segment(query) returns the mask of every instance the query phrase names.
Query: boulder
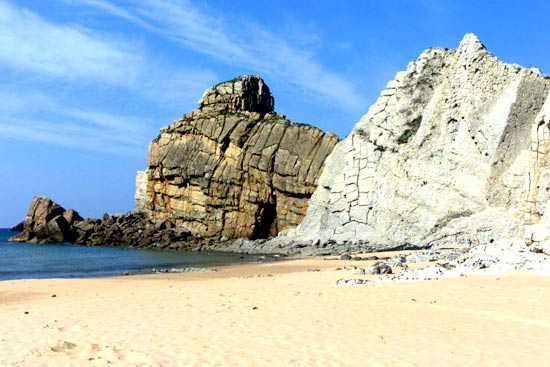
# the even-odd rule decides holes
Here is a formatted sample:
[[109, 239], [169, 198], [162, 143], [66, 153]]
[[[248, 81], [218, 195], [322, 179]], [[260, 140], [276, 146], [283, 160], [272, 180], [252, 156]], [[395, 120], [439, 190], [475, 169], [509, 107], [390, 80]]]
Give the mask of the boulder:
[[26, 223], [30, 225], [39, 226], [47, 224], [51, 220], [56, 217], [65, 213], [65, 209], [54, 202], [50, 199], [42, 196], [35, 196], [32, 202], [27, 214]]
[[83, 220], [83, 219], [79, 214], [79, 213], [72, 209], [68, 209], [70, 210], [66, 210], [63, 214], [64, 219], [65, 218], [68, 223], [68, 224], [72, 225]]
[[74, 219], [80, 217], [77, 212], [71, 211], [67, 211], [62, 207], [47, 197], [39, 196], [35, 196], [32, 201], [21, 229], [21, 232], [9, 239], [15, 242], [36, 242], [40, 243], [53, 242], [61, 243], [71, 241], [71, 236], [70, 225], [64, 216], [66, 215], [70, 218]]
[[71, 242], [73, 236], [73, 232], [69, 223], [63, 215], [58, 215], [49, 221], [44, 225], [38, 226], [36, 230], [36, 242], [43, 243], [64, 243]]
[[392, 268], [387, 264], [382, 262], [378, 262], [380, 263], [373, 264], [369, 269], [367, 269], [366, 273], [376, 275], [392, 274], [393, 272]]
[[247, 238], [264, 238], [276, 235], [279, 231], [296, 227], [305, 214], [310, 197], [315, 189], [326, 158], [338, 141], [337, 136], [322, 131], [312, 126], [291, 122], [285, 116], [274, 113], [274, 101], [268, 87], [262, 79], [256, 76], [243, 76], [208, 89], [200, 100], [198, 108], [161, 130], [160, 135], [150, 143], [148, 154], [148, 169], [144, 172], [139, 172], [136, 181], [136, 212], [143, 212], [155, 220], [169, 220], [188, 229], [195, 235], [204, 237]]

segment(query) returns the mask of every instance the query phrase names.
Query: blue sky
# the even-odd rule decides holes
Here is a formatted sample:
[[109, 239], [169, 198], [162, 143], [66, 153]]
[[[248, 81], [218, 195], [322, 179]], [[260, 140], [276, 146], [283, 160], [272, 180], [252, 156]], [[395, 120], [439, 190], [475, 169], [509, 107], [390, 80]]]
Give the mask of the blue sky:
[[432, 46], [456, 47], [466, 32], [474, 32], [488, 48], [502, 60], [540, 68], [546, 74], [550, 73], [550, 32], [546, 18], [550, 11], [548, 1], [438, 1], [434, 0], [368, 1], [230, 1], [152, 0], [130, 1], [100, 0], [0, 1], [0, 190], [1, 194], [0, 227], [8, 227], [23, 219], [33, 194], [47, 195], [67, 208], [74, 208], [84, 216], [100, 216], [104, 213], [132, 211], [135, 172], [145, 168], [148, 142], [156, 136], [160, 128], [194, 108], [203, 91], [211, 85], [244, 74], [259, 74], [266, 80], [275, 98], [275, 109], [294, 121], [308, 123], [345, 137], [396, 72], [402, 70], [425, 49]]

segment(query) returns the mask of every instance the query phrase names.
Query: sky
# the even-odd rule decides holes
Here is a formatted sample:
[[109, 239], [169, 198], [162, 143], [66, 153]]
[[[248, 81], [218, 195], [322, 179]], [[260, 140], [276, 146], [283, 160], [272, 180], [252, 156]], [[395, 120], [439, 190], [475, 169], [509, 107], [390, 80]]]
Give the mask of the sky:
[[23, 220], [33, 195], [46, 195], [66, 208], [74, 208], [86, 217], [99, 217], [104, 213], [124, 213], [132, 210], [136, 171], [146, 169], [147, 143], [157, 136], [160, 128], [194, 109], [204, 90], [216, 83], [246, 74], [260, 75], [269, 86], [275, 99], [275, 109], [293, 121], [307, 123], [345, 137], [391, 79], [425, 49], [433, 46], [455, 48], [467, 32], [474, 32], [491, 52], [504, 61], [541, 69], [544, 74], [550, 74], [550, 28], [547, 23], [550, 5], [549, 1], [395, 0], [382, 1], [354, 0], [343, 1], [257, 0], [212, 1], [206, 0], [0, 0], [0, 227], [10, 227]]

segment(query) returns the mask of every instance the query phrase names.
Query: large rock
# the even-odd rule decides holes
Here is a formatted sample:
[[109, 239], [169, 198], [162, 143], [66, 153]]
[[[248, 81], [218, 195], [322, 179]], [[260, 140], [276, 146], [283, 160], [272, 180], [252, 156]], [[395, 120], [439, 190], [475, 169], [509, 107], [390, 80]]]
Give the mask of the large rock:
[[32, 201], [23, 224], [18, 227], [22, 231], [9, 240], [19, 242], [44, 243], [56, 243], [71, 242], [73, 239], [73, 233], [70, 227], [69, 221], [83, 220], [78, 213], [72, 210], [67, 211], [62, 207], [48, 198], [41, 196], [35, 196]]
[[[550, 103], [548, 99], [550, 79], [536, 70], [498, 61], [473, 34], [467, 34], [457, 49], [432, 48], [425, 51], [402, 72], [398, 73], [348, 137], [338, 144], [328, 159], [304, 221], [289, 235], [306, 240], [371, 242], [391, 247], [401, 244], [465, 247], [492, 241], [498, 238], [523, 236], [526, 225], [535, 225], [550, 216], [550, 163], [548, 159]], [[531, 227], [531, 237], [539, 242], [550, 236], [550, 219], [547, 226]], [[545, 113], [541, 113], [546, 100]]]
[[194, 234], [206, 237], [229, 237], [261, 238], [276, 235], [279, 231], [297, 226], [306, 212], [309, 199], [316, 187], [325, 159], [338, 141], [337, 136], [322, 131], [312, 126], [294, 123], [274, 112], [274, 102], [268, 87], [261, 78], [254, 76], [244, 76], [215, 86], [207, 90], [199, 102], [199, 107], [171, 125], [162, 129], [160, 134], [149, 146], [147, 172], [138, 173], [136, 195], [136, 212], [146, 212], [152, 219], [168, 219], [191, 230]]
[[41, 226], [38, 230], [36, 234], [36, 238], [37, 242], [44, 243], [60, 243], [71, 242], [73, 237], [73, 233], [70, 225], [63, 215], [59, 215], [54, 218], [48, 222], [45, 226]]
[[242, 76], [229, 81], [220, 83], [206, 90], [202, 97], [198, 103], [200, 111], [216, 115], [234, 112], [255, 112], [262, 115], [274, 112], [274, 100], [268, 87], [261, 78], [254, 76]]

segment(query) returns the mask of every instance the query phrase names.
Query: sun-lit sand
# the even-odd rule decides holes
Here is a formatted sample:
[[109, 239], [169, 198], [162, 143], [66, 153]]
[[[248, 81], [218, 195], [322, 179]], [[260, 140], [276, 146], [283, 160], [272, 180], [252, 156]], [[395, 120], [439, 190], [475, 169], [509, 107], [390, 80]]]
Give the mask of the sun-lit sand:
[[[550, 362], [550, 277], [514, 274], [422, 282], [380, 283], [350, 286], [335, 286], [336, 280], [353, 274], [333, 270], [338, 266], [353, 265], [352, 261], [326, 261], [319, 258], [281, 262], [225, 267], [216, 273], [189, 273], [92, 279], [0, 281], [0, 361], [2, 366], [89, 366], [102, 365], [139, 366], [483, 366], [545, 366]], [[307, 272], [308, 268], [320, 268], [320, 272]], [[366, 261], [354, 265], [366, 266]]]

